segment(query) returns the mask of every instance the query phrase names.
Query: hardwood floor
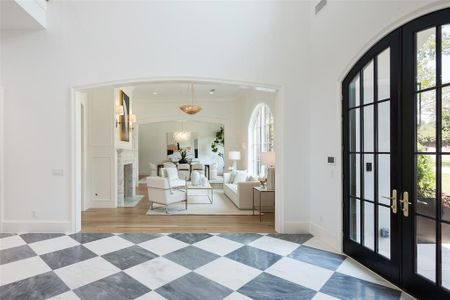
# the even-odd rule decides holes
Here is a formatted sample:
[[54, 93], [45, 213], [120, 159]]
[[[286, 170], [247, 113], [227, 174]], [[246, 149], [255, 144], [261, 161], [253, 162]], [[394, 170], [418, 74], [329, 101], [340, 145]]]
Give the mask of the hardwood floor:
[[270, 213], [264, 215], [261, 223], [258, 216], [182, 216], [178, 215], [158, 216], [150, 216], [146, 215], [149, 205], [146, 188], [142, 186], [138, 190], [138, 194], [145, 195], [135, 208], [92, 208], [82, 213], [82, 232], [186, 232], [275, 232], [274, 227], [274, 214]]

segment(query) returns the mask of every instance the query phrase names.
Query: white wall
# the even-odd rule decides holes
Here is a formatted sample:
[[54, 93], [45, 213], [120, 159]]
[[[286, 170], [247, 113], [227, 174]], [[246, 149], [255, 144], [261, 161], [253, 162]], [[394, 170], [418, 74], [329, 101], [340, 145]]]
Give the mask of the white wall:
[[[313, 3], [298, 1], [248, 2], [217, 2], [89, 1], [50, 1], [47, 10], [48, 31], [35, 32], [1, 32], [1, 52], [3, 83], [5, 90], [5, 197], [5, 230], [71, 230], [70, 177], [53, 177], [51, 170], [58, 167], [70, 174], [70, 88], [76, 86], [141, 78], [185, 77], [226, 79], [247, 82], [267, 83], [281, 86], [282, 111], [277, 112], [281, 117], [276, 138], [283, 137], [287, 143], [277, 150], [277, 159], [285, 166], [277, 179], [279, 192], [276, 196], [284, 199], [284, 205], [280, 212], [283, 222], [277, 225], [278, 230], [290, 232], [309, 231], [310, 219], [323, 230], [313, 230], [330, 236], [335, 245], [339, 244], [341, 222], [340, 203], [340, 117], [339, 86], [344, 74], [363, 48], [388, 25], [424, 4], [408, 1], [338, 2], [330, 1], [317, 17], [312, 14]], [[330, 153], [339, 158], [336, 167], [330, 169], [326, 164], [326, 157]], [[38, 219], [32, 219], [31, 212], [34, 208], [38, 213]]]
[[[170, 121], [166, 122], [161, 122], [142, 124], [139, 127], [139, 165], [140, 175], [150, 175], [149, 162], [156, 164], [167, 159], [167, 133], [172, 133], [181, 129], [181, 122], [175, 121]], [[215, 135], [222, 125], [221, 124], [213, 123], [190, 121], [186, 121], [183, 125], [184, 130], [197, 134], [199, 142], [199, 158], [202, 162], [209, 163], [216, 162], [220, 159], [217, 154], [213, 153], [210, 146], [215, 139]]]
[[[309, 141], [311, 166], [310, 172], [311, 228], [312, 233], [323, 237], [336, 247], [341, 247], [342, 227], [342, 193], [341, 114], [341, 83], [349, 69], [367, 49], [386, 34], [403, 23], [429, 11], [437, 9], [438, 5], [433, 8], [422, 8], [433, 3], [431, 1], [328, 1], [328, 5], [316, 16], [312, 6], [310, 11], [311, 27], [310, 42], [311, 50], [309, 55], [310, 67], [310, 72], [308, 80], [310, 84], [309, 94], [311, 115], [309, 128], [311, 137]], [[327, 156], [333, 156], [337, 157], [336, 164], [331, 166], [327, 164]]]

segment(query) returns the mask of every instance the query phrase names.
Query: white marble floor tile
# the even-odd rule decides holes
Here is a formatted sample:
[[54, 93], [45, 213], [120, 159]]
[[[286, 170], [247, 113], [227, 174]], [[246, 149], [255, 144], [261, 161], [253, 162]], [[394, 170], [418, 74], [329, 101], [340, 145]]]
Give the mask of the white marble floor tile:
[[80, 300], [80, 299], [73, 291], [70, 291], [63, 293], [51, 298], [47, 299], [48, 300]]
[[337, 300], [340, 298], [336, 298], [326, 294], [318, 292], [312, 299], [313, 300]]
[[193, 245], [204, 250], [214, 253], [218, 255], [223, 256], [243, 246], [243, 244], [232, 241], [228, 239], [222, 238], [218, 236], [213, 236], [211, 237], [203, 240], [194, 244]]
[[269, 268], [265, 270], [265, 272], [295, 283], [314, 290], [319, 291], [326, 282], [327, 282], [334, 272], [330, 270], [323, 268], [310, 264], [295, 260], [290, 258], [284, 257]]
[[61, 268], [54, 271], [66, 284], [69, 288], [74, 289], [116, 273], [121, 270], [104, 259], [100, 257], [96, 257], [78, 263]]
[[261, 249], [266, 251], [285, 256], [289, 254], [297, 248], [299, 247], [299, 245], [295, 243], [278, 239], [273, 238], [268, 236], [264, 236], [248, 244], [248, 246], [250, 246]]
[[163, 237], [156, 238], [139, 244], [139, 246], [161, 256], [167, 254], [185, 247], [189, 246], [190, 245], [181, 241], [168, 236], [161, 236]]
[[166, 284], [190, 272], [190, 270], [167, 259], [163, 257], [159, 257], [123, 271], [132, 277], [148, 287], [153, 290]]
[[233, 290], [237, 290], [244, 285], [260, 274], [262, 271], [245, 265], [230, 259], [223, 257], [216, 260], [197, 269], [195, 272], [205, 277], [221, 284]]
[[382, 285], [387, 286], [394, 289], [399, 289], [378, 275], [370, 271], [366, 268], [350, 258], [346, 258], [344, 262], [338, 267], [336, 271], [343, 274], [351, 276], [371, 282]]
[[118, 236], [112, 236], [110, 237], [97, 240], [84, 244], [84, 246], [98, 255], [102, 255], [122, 249], [135, 245], [133, 243]]
[[0, 250], [2, 250], [6, 249], [23, 245], [27, 244], [26, 243], [19, 235], [12, 235], [14, 236], [7, 237], [0, 239]]
[[17, 261], [2, 265], [0, 265], [0, 285], [4, 285], [38, 275], [44, 273], [51, 271], [51, 268], [38, 256], [33, 257]]
[[252, 299], [242, 294], [237, 292], [233, 292], [233, 293], [226, 297], [224, 300], [250, 300]]
[[38, 255], [42, 255], [48, 253], [57, 251], [75, 246], [79, 245], [79, 243], [73, 239], [68, 236], [60, 236], [60, 237], [44, 240], [37, 242], [28, 244]]
[[154, 291], [152, 291], [148, 293], [143, 295], [142, 296], [135, 299], [136, 300], [166, 300], [166, 298], [165, 298], [156, 292]]

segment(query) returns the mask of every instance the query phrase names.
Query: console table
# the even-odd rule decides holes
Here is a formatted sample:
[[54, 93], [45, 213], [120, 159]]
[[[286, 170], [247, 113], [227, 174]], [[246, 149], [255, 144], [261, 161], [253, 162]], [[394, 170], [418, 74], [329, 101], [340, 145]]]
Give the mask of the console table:
[[266, 207], [273, 207], [275, 210], [275, 190], [271, 190], [261, 186], [255, 186], [257, 187], [253, 187], [253, 206], [252, 204], [253, 211], [253, 215], [255, 215], [255, 195], [258, 195], [259, 201], [259, 218], [261, 223], [262, 217], [262, 208], [263, 194], [265, 197], [263, 198], [270, 199], [274, 205], [270, 206], [263, 206]]

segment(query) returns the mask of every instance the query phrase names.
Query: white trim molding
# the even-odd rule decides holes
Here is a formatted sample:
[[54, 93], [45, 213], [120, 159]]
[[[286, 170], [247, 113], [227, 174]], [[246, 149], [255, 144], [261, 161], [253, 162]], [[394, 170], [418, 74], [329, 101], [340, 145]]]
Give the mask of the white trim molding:
[[69, 233], [73, 232], [72, 227], [72, 223], [66, 220], [62, 221], [58, 221], [42, 220], [38, 221], [22, 220], [4, 220], [3, 223], [3, 228], [2, 232], [20, 233], [21, 232], [45, 232], [54, 233], [52, 232], [59, 233]]

